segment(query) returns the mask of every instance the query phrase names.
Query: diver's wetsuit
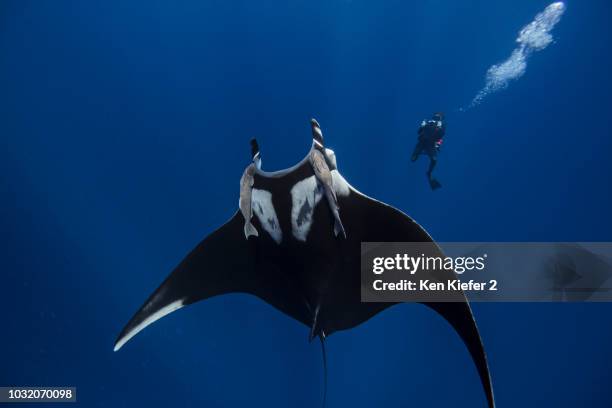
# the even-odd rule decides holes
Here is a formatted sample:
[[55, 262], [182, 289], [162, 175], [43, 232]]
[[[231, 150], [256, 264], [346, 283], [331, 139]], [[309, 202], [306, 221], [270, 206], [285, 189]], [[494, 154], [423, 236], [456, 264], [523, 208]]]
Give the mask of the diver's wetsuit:
[[418, 130], [418, 141], [413, 152], [411, 159], [414, 163], [421, 154], [426, 154], [430, 159], [430, 164], [427, 173], [429, 180], [432, 185], [432, 188], [436, 188], [440, 186], [438, 182], [433, 179], [431, 175], [437, 163], [437, 155], [445, 133], [446, 125], [443, 120], [424, 120]]

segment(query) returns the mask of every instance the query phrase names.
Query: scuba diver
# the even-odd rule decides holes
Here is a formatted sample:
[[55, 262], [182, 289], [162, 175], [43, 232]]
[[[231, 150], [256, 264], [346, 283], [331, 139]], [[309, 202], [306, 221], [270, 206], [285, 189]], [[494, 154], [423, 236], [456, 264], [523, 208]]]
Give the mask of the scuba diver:
[[428, 170], [426, 174], [432, 190], [436, 190], [442, 186], [437, 180], [432, 177], [432, 173], [437, 163], [437, 156], [444, 137], [446, 126], [443, 113], [438, 112], [433, 114], [431, 119], [422, 121], [421, 125], [418, 130], [418, 140], [410, 161], [415, 162], [421, 154], [425, 154], [429, 156], [430, 162]]

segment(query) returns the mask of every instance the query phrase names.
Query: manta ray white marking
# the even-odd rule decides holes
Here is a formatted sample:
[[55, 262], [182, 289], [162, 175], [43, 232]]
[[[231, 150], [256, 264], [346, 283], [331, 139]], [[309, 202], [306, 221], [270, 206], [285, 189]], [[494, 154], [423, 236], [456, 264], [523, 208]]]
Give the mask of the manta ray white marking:
[[300, 181], [293, 186], [291, 190], [292, 204], [291, 217], [292, 233], [295, 238], [301, 241], [306, 241], [307, 236], [312, 224], [312, 219], [315, 208], [323, 196], [323, 187], [318, 181], [314, 175]]
[[117, 343], [114, 348], [114, 351], [117, 351], [126, 343], [133, 337], [149, 325], [167, 315], [183, 307], [184, 305], [184, 299], [180, 299], [167, 305], [148, 317], [142, 322], [135, 327], [123, 337]]
[[280, 244], [282, 240], [282, 233], [276, 212], [272, 203], [272, 195], [269, 191], [257, 189], [252, 189], [252, 208], [260, 223], [264, 229], [272, 238], [277, 244]]

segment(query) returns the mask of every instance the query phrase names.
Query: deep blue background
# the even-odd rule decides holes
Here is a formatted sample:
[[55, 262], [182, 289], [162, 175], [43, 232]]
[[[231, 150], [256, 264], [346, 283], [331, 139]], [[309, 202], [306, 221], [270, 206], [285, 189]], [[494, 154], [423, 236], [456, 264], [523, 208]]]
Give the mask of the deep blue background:
[[[239, 177], [249, 159], [248, 139], [256, 135], [262, 148], [265, 170], [281, 169], [301, 159], [310, 145], [309, 117], [317, 117], [347, 179], [361, 191], [403, 209], [440, 241], [612, 241], [612, 173], [610, 121], [612, 6], [608, 0], [572, 1], [555, 31], [556, 43], [531, 58], [526, 76], [467, 113], [456, 112], [481, 88], [487, 67], [508, 57], [518, 30], [549, 3], [540, 0], [318, 1], [0, 1], [0, 385], [77, 385], [81, 406], [315, 407], [321, 403], [322, 374], [319, 344], [306, 342], [309, 330], [251, 296], [229, 295], [200, 303], [155, 323], [116, 353], [111, 352], [115, 336], [145, 298], [200, 239], [231, 216], [237, 206]], [[611, 304], [476, 304], [474, 309], [489, 357], [499, 407], [611, 407]], [[473, 363], [460, 340], [444, 321], [421, 305], [400, 305], [350, 331], [329, 338], [329, 406], [485, 407], [485, 400]], [[437, 174], [445, 187], [432, 194], [425, 180], [426, 160], [408, 163], [418, 123], [436, 109], [448, 112], [448, 133]]]

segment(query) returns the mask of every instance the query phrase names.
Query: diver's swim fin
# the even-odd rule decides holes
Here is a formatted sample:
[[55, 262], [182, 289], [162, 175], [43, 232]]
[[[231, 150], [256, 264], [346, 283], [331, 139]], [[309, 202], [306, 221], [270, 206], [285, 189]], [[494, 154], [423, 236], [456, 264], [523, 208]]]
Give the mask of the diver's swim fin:
[[430, 177], [429, 181], [431, 189], [434, 190], [438, 189], [442, 187], [441, 183], [435, 179], [431, 178]]

